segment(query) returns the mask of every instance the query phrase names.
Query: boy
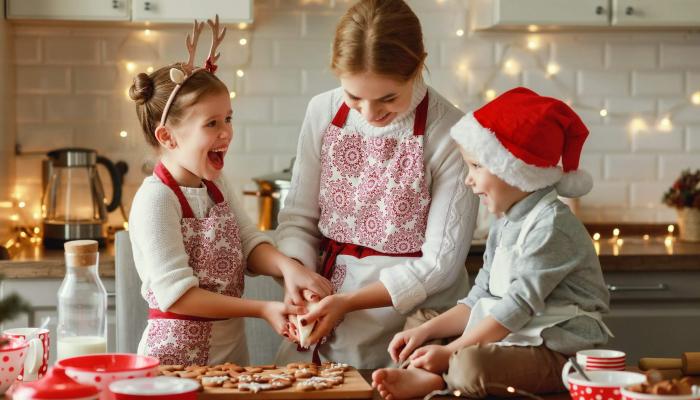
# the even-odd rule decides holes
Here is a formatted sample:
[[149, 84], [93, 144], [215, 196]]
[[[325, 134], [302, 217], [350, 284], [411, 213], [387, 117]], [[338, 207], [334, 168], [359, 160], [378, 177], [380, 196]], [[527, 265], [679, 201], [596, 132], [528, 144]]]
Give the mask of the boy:
[[[605, 286], [598, 258], [585, 227], [556, 196], [579, 197], [591, 190], [591, 176], [578, 168], [579, 158], [588, 130], [573, 110], [561, 101], [541, 96], [526, 88], [516, 88], [505, 93], [480, 109], [462, 118], [450, 131], [470, 169], [465, 182], [499, 220], [490, 228], [483, 265], [468, 296], [447, 312], [417, 327], [397, 334], [387, 349], [395, 362], [410, 362], [408, 369], [380, 369], [373, 374], [373, 384], [387, 400], [422, 396], [445, 387], [470, 397], [512, 394], [507, 387], [534, 393], [563, 391], [560, 372], [568, 356], [579, 350], [606, 343], [610, 333], [599, 315], [609, 310], [609, 294]], [[437, 345], [420, 346], [428, 340], [452, 337], [462, 335], [445, 346]]]

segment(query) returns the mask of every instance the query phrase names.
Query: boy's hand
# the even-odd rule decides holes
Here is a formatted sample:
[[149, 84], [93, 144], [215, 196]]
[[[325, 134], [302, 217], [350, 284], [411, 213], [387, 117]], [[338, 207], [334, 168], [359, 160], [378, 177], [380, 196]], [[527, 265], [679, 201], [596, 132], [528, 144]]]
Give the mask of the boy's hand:
[[406, 330], [395, 334], [389, 345], [388, 350], [393, 361], [398, 364], [402, 363], [405, 360], [412, 354], [414, 350], [427, 341], [428, 337], [428, 331], [422, 326], [418, 326], [418, 327]]
[[285, 289], [285, 301], [293, 304], [300, 305], [305, 304], [303, 296], [305, 290], [312, 292], [320, 298], [326, 297], [332, 293], [332, 286], [329, 281], [318, 274], [306, 268], [294, 259], [289, 258], [279, 266], [283, 276]]
[[305, 307], [292, 305], [279, 302], [266, 302], [262, 308], [261, 317], [266, 320], [277, 333], [282, 336], [289, 337], [290, 334], [288, 328], [288, 315], [294, 315], [305, 314], [307, 311]]
[[411, 366], [429, 371], [437, 374], [441, 374], [449, 369], [449, 360], [453, 352], [445, 346], [435, 345], [428, 345], [430, 346], [425, 346], [418, 349], [411, 355]]

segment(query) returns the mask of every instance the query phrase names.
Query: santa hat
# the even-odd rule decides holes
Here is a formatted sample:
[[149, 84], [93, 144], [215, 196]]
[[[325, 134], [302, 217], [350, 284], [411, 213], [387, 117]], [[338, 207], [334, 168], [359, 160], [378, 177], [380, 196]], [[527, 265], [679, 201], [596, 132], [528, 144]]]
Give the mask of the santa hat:
[[[465, 116], [452, 127], [450, 134], [455, 141], [492, 173], [511, 185], [527, 192], [531, 192], [554, 184], [557, 191], [563, 197], [581, 197], [592, 189], [592, 178], [587, 172], [578, 169], [580, 156], [584, 142], [589, 132], [577, 114], [566, 103], [553, 98], [541, 96], [529, 89], [519, 87], [508, 91], [479, 109]], [[558, 166], [560, 158], [562, 166]]]

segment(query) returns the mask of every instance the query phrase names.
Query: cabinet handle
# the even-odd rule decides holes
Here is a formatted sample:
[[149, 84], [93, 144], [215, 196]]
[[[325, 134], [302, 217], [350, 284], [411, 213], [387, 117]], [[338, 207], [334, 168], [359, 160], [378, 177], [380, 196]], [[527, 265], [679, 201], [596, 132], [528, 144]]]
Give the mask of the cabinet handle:
[[639, 286], [632, 285], [626, 286], [628, 285], [607, 285], [609, 292], [614, 292], [637, 291], [666, 291], [670, 289], [666, 283], [661, 283], [656, 285], [637, 285]]
[[633, 15], [634, 13], [634, 8], [631, 6], [629, 6], [625, 8], [625, 14], [629, 16]]
[[151, 3], [150, 1], [146, 1], [145, 3], [144, 1], [144, 10], [147, 11], [151, 11]]
[[107, 297], [112, 297], [116, 298], [116, 292], [107, 292]]
[[112, 3], [112, 8], [114, 9], [118, 9], [119, 7], [119, 1], [117, 0], [113, 0]]
[[598, 15], [603, 15], [605, 10], [603, 6], [597, 6], [595, 10], [595, 13]]

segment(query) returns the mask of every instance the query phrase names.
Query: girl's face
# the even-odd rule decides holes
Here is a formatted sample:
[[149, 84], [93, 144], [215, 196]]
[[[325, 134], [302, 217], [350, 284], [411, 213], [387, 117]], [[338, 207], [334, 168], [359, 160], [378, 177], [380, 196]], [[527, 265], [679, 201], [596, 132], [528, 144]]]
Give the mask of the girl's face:
[[213, 180], [219, 177], [224, 165], [224, 159], [233, 136], [231, 103], [228, 93], [219, 90], [219, 92], [204, 96], [196, 103], [188, 107], [178, 124], [167, 127], [175, 143], [173, 147], [165, 150], [165, 156], [171, 161], [175, 163], [179, 171], [171, 171], [181, 186], [199, 187], [202, 179]]
[[465, 185], [471, 188], [474, 193], [480, 197], [482, 204], [486, 205], [490, 212], [499, 215], [503, 214], [509, 210], [512, 205], [528, 195], [528, 193], [510, 185], [484, 167], [472, 156], [464, 151], [460, 145], [460, 152], [464, 160], [467, 164], [469, 168], [469, 172], [465, 181]]
[[340, 80], [344, 90], [345, 102], [349, 107], [359, 112], [372, 126], [381, 127], [388, 125], [395, 119], [398, 114], [408, 111], [411, 102], [413, 85], [413, 81], [401, 82], [390, 77], [369, 72], [350, 75], [341, 75]]

